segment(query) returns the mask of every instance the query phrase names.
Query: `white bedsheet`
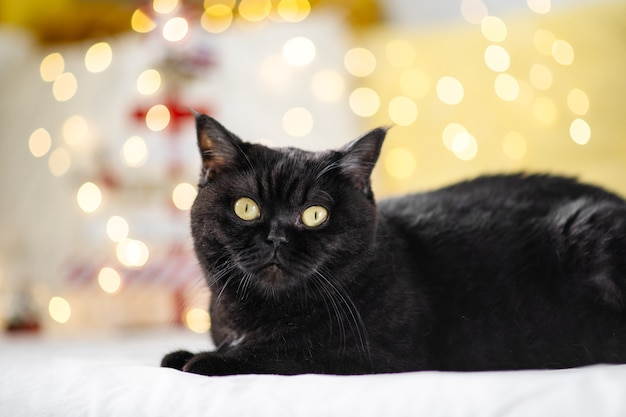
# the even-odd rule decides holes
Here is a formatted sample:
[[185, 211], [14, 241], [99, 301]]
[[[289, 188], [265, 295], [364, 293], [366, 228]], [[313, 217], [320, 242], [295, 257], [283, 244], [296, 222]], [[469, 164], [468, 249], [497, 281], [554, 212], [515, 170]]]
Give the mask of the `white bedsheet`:
[[596, 366], [571, 370], [473, 373], [445, 373], [431, 372], [362, 376], [339, 376], [305, 375], [290, 377], [267, 375], [251, 375], [224, 377], [204, 377], [158, 367], [160, 356], [172, 349], [185, 348], [197, 350], [207, 347], [204, 337], [168, 331], [155, 335], [74, 342], [45, 342], [33, 340], [0, 340], [0, 416], [133, 416], [316, 416], [335, 415], [364, 417], [369, 416], [551, 416], [609, 416], [626, 417], [626, 366]]

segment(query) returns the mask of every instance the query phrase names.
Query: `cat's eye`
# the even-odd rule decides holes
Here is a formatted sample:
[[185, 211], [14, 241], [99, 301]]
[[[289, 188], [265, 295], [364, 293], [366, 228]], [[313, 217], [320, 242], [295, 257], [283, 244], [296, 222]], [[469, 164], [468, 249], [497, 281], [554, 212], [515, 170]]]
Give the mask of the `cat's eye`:
[[302, 221], [306, 226], [311, 227], [316, 227], [320, 225], [325, 222], [328, 217], [328, 210], [321, 206], [311, 206], [306, 209], [302, 214]]
[[260, 217], [260, 210], [256, 202], [251, 199], [246, 197], [242, 197], [237, 200], [234, 205], [234, 211], [236, 215], [242, 219], [247, 221], [251, 221], [256, 219]]

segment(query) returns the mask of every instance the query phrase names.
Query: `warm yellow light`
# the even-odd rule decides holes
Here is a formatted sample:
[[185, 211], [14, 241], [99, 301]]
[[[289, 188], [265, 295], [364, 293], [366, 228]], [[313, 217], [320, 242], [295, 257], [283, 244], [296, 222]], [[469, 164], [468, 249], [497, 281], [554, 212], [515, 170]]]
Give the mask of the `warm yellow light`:
[[464, 96], [464, 89], [462, 83], [454, 77], [446, 76], [440, 78], [437, 84], [436, 88], [438, 97], [443, 103], [451, 105], [455, 105], [461, 102]]
[[316, 53], [316, 48], [314, 43], [309, 39], [305, 37], [294, 37], [285, 43], [282, 50], [284, 59], [292, 65], [301, 67], [311, 63], [315, 57]]
[[301, 107], [297, 107], [289, 110], [284, 114], [282, 121], [283, 128], [290, 136], [298, 138], [306, 136], [312, 130], [314, 122], [313, 117], [309, 110]]
[[161, 104], [157, 104], [149, 109], [146, 114], [146, 124], [149, 129], [153, 131], [160, 131], [164, 129], [169, 125], [171, 117], [170, 111], [166, 106]]
[[146, 162], [148, 155], [148, 150], [145, 142], [142, 137], [136, 136], [132, 136], [126, 140], [121, 150], [122, 158], [124, 162], [127, 166], [135, 168], [141, 166]]
[[153, 0], [153, 10], [158, 13], [163, 14], [167, 14], [173, 12], [178, 6], [178, 0]]
[[277, 12], [281, 19], [287, 22], [295, 23], [304, 20], [309, 15], [311, 8], [310, 4], [308, 0], [280, 0], [277, 6]]
[[79, 189], [77, 193], [77, 201], [79, 206], [84, 212], [88, 213], [92, 213], [98, 209], [102, 201], [102, 193], [99, 187], [95, 184], [91, 182], [85, 182]]
[[359, 116], [364, 117], [368, 117], [372, 116], [378, 112], [380, 105], [380, 99], [377, 93], [372, 89], [365, 87], [361, 87], [354, 90], [350, 95], [349, 100], [349, 104], [352, 111]]
[[411, 125], [417, 119], [418, 113], [417, 105], [410, 98], [403, 96], [398, 96], [391, 100], [388, 106], [388, 112], [392, 121], [398, 125], [405, 126]]
[[552, 56], [552, 51], [553, 45], [556, 40], [555, 36], [552, 32], [542, 29], [538, 29], [535, 33], [533, 37], [533, 43], [537, 51], [541, 54], [545, 56]]
[[521, 160], [525, 157], [527, 150], [527, 142], [523, 135], [518, 132], [514, 131], [507, 133], [503, 139], [502, 145], [502, 149], [506, 156], [511, 159], [517, 161]]
[[136, 9], [131, 18], [131, 26], [134, 31], [140, 33], [146, 33], [150, 32], [156, 28], [156, 23], [147, 15], [140, 9]]
[[460, 8], [461, 8], [461, 13], [464, 19], [469, 23], [476, 24], [480, 24], [484, 18], [488, 16], [488, 10], [485, 4], [480, 0], [462, 0]]
[[416, 98], [424, 98], [430, 89], [430, 81], [428, 75], [423, 71], [417, 68], [410, 68], [403, 71], [399, 79], [401, 91], [408, 96]]
[[556, 106], [553, 101], [546, 97], [537, 97], [533, 103], [532, 108], [532, 112], [535, 119], [540, 123], [544, 125], [551, 125], [555, 123], [558, 115], [558, 111]]
[[579, 115], [584, 115], [588, 112], [589, 108], [589, 99], [587, 95], [584, 91], [575, 88], [570, 91], [567, 98], [567, 103], [569, 108], [574, 114]]
[[591, 129], [589, 125], [585, 120], [578, 118], [573, 121], [570, 126], [570, 136], [574, 142], [580, 145], [584, 145], [588, 143], [590, 139], [591, 135]]
[[106, 42], [100, 42], [91, 46], [87, 51], [85, 55], [85, 66], [88, 71], [94, 73], [98, 73], [107, 69], [111, 64], [113, 55], [111, 46]]
[[509, 74], [504, 73], [498, 75], [494, 83], [494, 88], [497, 96], [501, 99], [505, 101], [512, 101], [516, 99], [519, 95], [520, 90], [518, 81], [514, 77]]
[[385, 169], [390, 176], [397, 180], [404, 180], [409, 178], [414, 175], [417, 167], [416, 159], [413, 154], [409, 149], [401, 147], [396, 147], [387, 152], [384, 161], [384, 165]]
[[123, 217], [119, 216], [112, 216], [108, 221], [106, 227], [106, 231], [109, 238], [114, 242], [120, 242], [128, 237], [129, 230], [129, 226], [127, 222]]
[[65, 68], [65, 64], [63, 56], [59, 53], [51, 53], [45, 57], [42, 61], [40, 65], [40, 74], [42, 79], [47, 82], [53, 82], [56, 78], [62, 74]]
[[315, 97], [322, 102], [332, 102], [337, 101], [344, 96], [345, 88], [345, 81], [343, 76], [335, 70], [321, 70], [314, 75], [311, 84], [311, 89]]
[[64, 102], [70, 100], [76, 94], [77, 88], [77, 81], [75, 75], [69, 72], [67, 72], [58, 76], [55, 80], [53, 84], [53, 94], [55, 99], [60, 102]]
[[215, 4], [206, 8], [201, 18], [201, 25], [207, 32], [214, 33], [219, 33], [224, 31], [231, 26], [233, 18], [232, 8], [222, 4]]
[[100, 271], [98, 275], [98, 282], [101, 289], [107, 293], [112, 294], [116, 293], [120, 289], [121, 285], [121, 277], [119, 273], [114, 269], [109, 267], [103, 267]]
[[504, 22], [500, 19], [494, 16], [487, 16], [482, 20], [481, 25], [481, 30], [484, 37], [488, 40], [494, 42], [500, 42], [505, 40], [507, 36], [507, 28]]
[[34, 157], [41, 157], [48, 153], [51, 147], [52, 142], [51, 137], [47, 130], [43, 128], [38, 128], [30, 135], [29, 142], [29, 149], [31, 153]]
[[205, 9], [210, 7], [214, 5], [223, 5], [231, 9], [235, 7], [238, 0], [204, 0], [204, 7]]
[[492, 70], [498, 72], [503, 72], [509, 69], [510, 63], [510, 58], [508, 53], [503, 47], [496, 45], [491, 45], [486, 48], [484, 55], [484, 59], [487, 66]]
[[414, 46], [408, 41], [404, 39], [395, 39], [386, 44], [385, 50], [387, 58], [391, 65], [397, 68], [407, 68], [413, 65], [416, 59], [416, 52]]
[[472, 135], [467, 132], [459, 132], [453, 139], [451, 148], [455, 155], [460, 159], [466, 161], [472, 160], [476, 157], [478, 149], [477, 141]]
[[270, 0], [241, 0], [238, 7], [239, 15], [245, 20], [252, 22], [258, 22], [268, 17], [271, 10], [272, 5]]
[[71, 316], [71, 307], [68, 301], [61, 297], [52, 297], [49, 302], [48, 306], [48, 310], [51, 318], [55, 321], [61, 324], [64, 324], [68, 322]]
[[372, 74], [376, 67], [376, 58], [372, 52], [365, 48], [358, 47], [348, 50], [344, 56], [344, 65], [348, 72], [353, 75], [359, 77], [364, 77]]
[[162, 80], [161, 75], [156, 69], [147, 69], [140, 74], [137, 80], [137, 89], [140, 94], [145, 95], [151, 95], [156, 93], [159, 89], [161, 85]]
[[166, 22], [163, 27], [163, 38], [171, 42], [176, 42], [181, 40], [187, 35], [189, 28], [188, 22], [185, 18], [181, 17], [173, 17]]
[[71, 158], [69, 153], [65, 149], [61, 148], [57, 148], [50, 154], [48, 162], [49, 169], [52, 174], [57, 177], [64, 175], [69, 169], [71, 165]]
[[63, 138], [67, 144], [72, 146], [76, 146], [86, 141], [88, 137], [89, 130], [87, 122], [82, 116], [78, 115], [73, 115], [66, 120], [63, 125]]
[[144, 266], [147, 262], [149, 258], [149, 251], [147, 246], [142, 241], [130, 239], [125, 239], [118, 243], [116, 250], [116, 255], [120, 263], [128, 267], [138, 268]]
[[448, 150], [453, 151], [453, 143], [455, 138], [459, 133], [466, 132], [466, 128], [462, 125], [456, 122], [452, 122], [445, 127], [442, 133], [442, 137], [444, 144]]
[[553, 75], [551, 71], [545, 66], [541, 64], [534, 64], [531, 68], [529, 74], [529, 80], [532, 86], [540, 90], [547, 90], [551, 88], [553, 81]]
[[203, 309], [199, 308], [192, 308], [185, 313], [184, 320], [185, 325], [191, 330], [196, 333], [205, 333], [210, 329], [211, 325], [210, 317], [207, 311]]
[[574, 52], [573, 48], [567, 41], [563, 40], [555, 40], [552, 46], [552, 55], [556, 62], [562, 65], [566, 66], [572, 64], [574, 59]]
[[527, 0], [527, 3], [530, 9], [534, 12], [538, 14], [545, 14], [550, 12], [551, 6], [551, 0]]
[[196, 187], [188, 183], [179, 183], [174, 189], [172, 195], [172, 200], [174, 204], [178, 209], [183, 211], [190, 210], [197, 195]]

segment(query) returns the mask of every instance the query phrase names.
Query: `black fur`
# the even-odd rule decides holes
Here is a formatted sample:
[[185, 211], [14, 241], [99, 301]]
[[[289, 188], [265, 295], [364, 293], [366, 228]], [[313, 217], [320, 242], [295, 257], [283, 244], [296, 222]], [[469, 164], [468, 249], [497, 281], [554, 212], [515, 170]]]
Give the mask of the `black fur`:
[[[626, 202], [601, 189], [560, 177], [515, 175], [483, 177], [434, 191], [374, 203], [369, 178], [387, 131], [377, 128], [338, 151], [311, 153], [295, 149], [276, 150], [243, 142], [210, 117], [197, 116], [198, 140], [203, 162], [199, 193], [191, 213], [195, 250], [211, 291], [212, 335], [218, 349], [207, 353], [174, 352], [163, 359], [162, 365], [205, 375], [252, 373], [298, 374], [303, 373], [356, 374], [426, 370], [485, 370], [571, 367], [597, 363], [626, 363]], [[235, 200], [248, 196], [260, 206], [260, 218], [242, 221], [233, 210]], [[324, 206], [330, 214], [326, 221], [315, 228], [304, 225], [300, 215], [309, 206]]]

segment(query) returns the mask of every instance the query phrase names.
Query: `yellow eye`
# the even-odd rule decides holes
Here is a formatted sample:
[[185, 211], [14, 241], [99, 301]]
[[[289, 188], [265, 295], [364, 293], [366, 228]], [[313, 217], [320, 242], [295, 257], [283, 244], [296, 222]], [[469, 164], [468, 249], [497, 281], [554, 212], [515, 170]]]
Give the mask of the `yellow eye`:
[[324, 223], [328, 216], [328, 212], [327, 209], [321, 206], [311, 206], [306, 209], [302, 214], [302, 220], [305, 225], [311, 227], [316, 227]]
[[246, 197], [242, 197], [235, 202], [234, 209], [235, 214], [242, 219], [247, 221], [251, 221], [256, 219], [260, 217], [260, 210], [256, 202], [251, 199]]

